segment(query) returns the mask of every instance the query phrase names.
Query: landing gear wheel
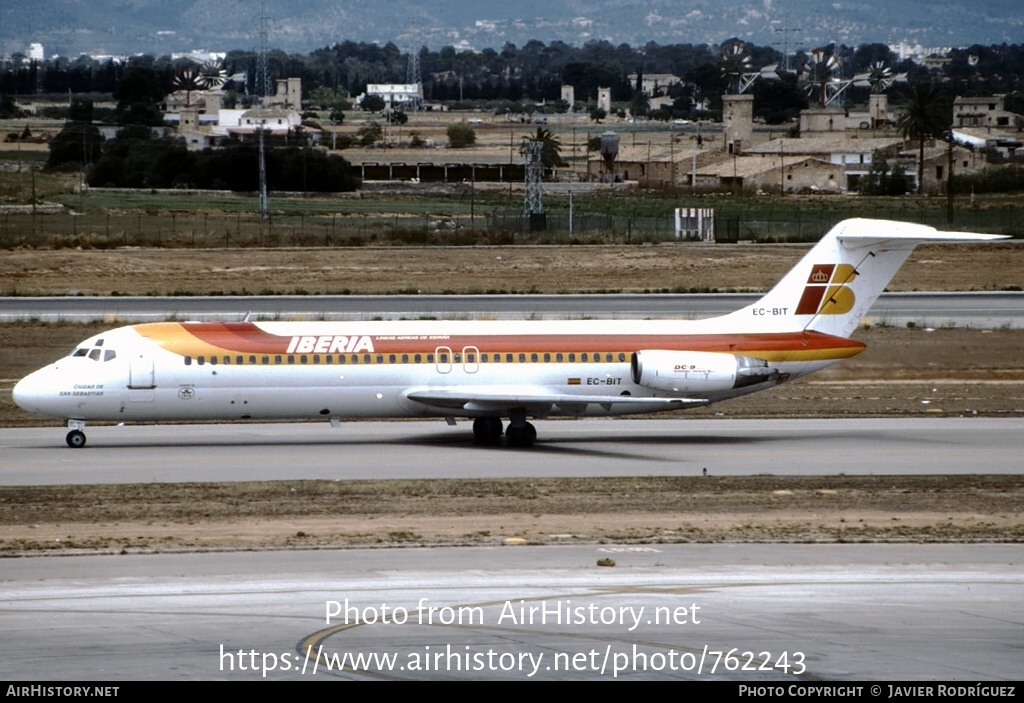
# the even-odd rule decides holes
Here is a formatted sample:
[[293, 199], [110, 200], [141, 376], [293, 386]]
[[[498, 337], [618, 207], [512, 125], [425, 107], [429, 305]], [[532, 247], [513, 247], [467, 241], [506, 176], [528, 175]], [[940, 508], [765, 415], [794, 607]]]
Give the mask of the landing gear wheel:
[[74, 448], [80, 448], [86, 445], [86, 435], [80, 430], [71, 430], [66, 436], [66, 441], [69, 447]]
[[510, 425], [505, 433], [508, 441], [508, 445], [512, 447], [529, 447], [534, 444], [537, 435], [535, 427], [530, 423], [527, 422], [519, 425]]
[[503, 430], [503, 426], [500, 418], [494, 417], [483, 417], [474, 419], [473, 426], [473, 430], [475, 439], [478, 443], [485, 444], [496, 444], [500, 439]]

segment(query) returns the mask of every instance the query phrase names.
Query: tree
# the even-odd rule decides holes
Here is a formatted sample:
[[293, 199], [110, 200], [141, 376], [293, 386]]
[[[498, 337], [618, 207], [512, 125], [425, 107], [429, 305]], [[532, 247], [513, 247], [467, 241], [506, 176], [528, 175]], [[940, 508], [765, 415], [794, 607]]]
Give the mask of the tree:
[[647, 96], [640, 90], [635, 90], [630, 103], [630, 114], [634, 117], [647, 117], [650, 111], [650, 102]]
[[596, 107], [590, 110], [589, 116], [591, 120], [595, 121], [601, 121], [607, 117], [607, 111], [600, 107]]
[[386, 102], [384, 98], [379, 95], [370, 94], [365, 96], [360, 103], [360, 105], [364, 111], [371, 112], [381, 112], [386, 106]]
[[867, 195], [893, 196], [906, 194], [908, 188], [907, 179], [901, 167], [897, 164], [891, 168], [884, 152], [878, 150], [873, 153], [870, 172], [861, 179], [860, 188], [861, 192]]
[[541, 159], [544, 167], [549, 168], [566, 165], [560, 154], [561, 148], [561, 142], [551, 131], [543, 127], [538, 127], [536, 133], [532, 135], [527, 135], [523, 140], [542, 144], [541, 151]]
[[470, 125], [459, 123], [448, 125], [447, 133], [449, 144], [452, 148], [461, 148], [470, 146], [476, 143], [476, 138], [475, 131]]
[[947, 104], [941, 95], [929, 83], [919, 83], [915, 85], [897, 121], [897, 128], [905, 140], [917, 140], [919, 149], [917, 184], [918, 194], [922, 194], [924, 161], [924, 146], [925, 140], [942, 136], [951, 126], [951, 117]]
[[370, 146], [383, 138], [383, 128], [377, 122], [371, 121], [360, 127], [357, 133], [359, 141], [362, 146]]
[[114, 96], [118, 101], [117, 110], [119, 124], [140, 124], [159, 126], [163, 124], [163, 117], [156, 105], [164, 98], [165, 92], [161, 86], [159, 76], [153, 69], [134, 67], [128, 69], [117, 86]]

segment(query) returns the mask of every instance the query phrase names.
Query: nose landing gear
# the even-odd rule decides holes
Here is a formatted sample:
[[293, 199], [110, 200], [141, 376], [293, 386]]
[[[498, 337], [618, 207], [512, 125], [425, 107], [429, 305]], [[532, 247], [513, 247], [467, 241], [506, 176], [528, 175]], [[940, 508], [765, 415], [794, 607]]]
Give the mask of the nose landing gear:
[[70, 429], [66, 436], [66, 442], [69, 447], [74, 448], [80, 448], [85, 446], [86, 442], [86, 436], [83, 430], [85, 426], [85, 422], [80, 420], [69, 419], [67, 425]]

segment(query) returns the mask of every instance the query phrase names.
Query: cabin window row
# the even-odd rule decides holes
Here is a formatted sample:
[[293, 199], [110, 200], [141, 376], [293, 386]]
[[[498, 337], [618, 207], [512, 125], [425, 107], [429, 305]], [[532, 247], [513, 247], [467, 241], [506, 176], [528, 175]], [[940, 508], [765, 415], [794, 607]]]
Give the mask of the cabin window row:
[[184, 356], [185, 366], [196, 365], [348, 365], [425, 363], [432, 364], [521, 363], [616, 363], [625, 363], [628, 358], [627, 352], [578, 352], [460, 353], [377, 354], [338, 354], [238, 355]]

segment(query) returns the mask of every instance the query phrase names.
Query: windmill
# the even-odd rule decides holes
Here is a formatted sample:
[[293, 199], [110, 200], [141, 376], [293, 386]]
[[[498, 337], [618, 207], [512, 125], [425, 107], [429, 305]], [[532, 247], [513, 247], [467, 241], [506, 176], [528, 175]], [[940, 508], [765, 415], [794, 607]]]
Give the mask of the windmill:
[[206, 61], [199, 70], [203, 87], [205, 90], [215, 90], [221, 88], [229, 79], [223, 63], [219, 60]]
[[729, 84], [729, 92], [736, 95], [745, 93], [758, 78], [773, 80], [778, 80], [778, 64], [771, 64], [758, 70], [753, 68], [753, 60], [748, 47], [743, 41], [735, 40], [721, 45], [721, 69]]
[[821, 47], [811, 51], [807, 60], [802, 67], [798, 77], [803, 84], [809, 97], [817, 93], [819, 105], [823, 108], [829, 106], [845, 89], [851, 83], [843, 81], [840, 75], [841, 61], [835, 53], [826, 47]]
[[[742, 94], [753, 79], [748, 82], [744, 79], [751, 73], [753, 64], [749, 49], [743, 41], [733, 40], [723, 44], [721, 48], [721, 71], [729, 83], [729, 92], [733, 94]], [[757, 74], [753, 73], [755, 78]]]
[[187, 68], [175, 75], [172, 80], [172, 85], [176, 91], [184, 91], [186, 95], [185, 107], [191, 106], [191, 93], [205, 89], [201, 74], [196, 70], [192, 68]]
[[891, 68], [881, 61], [876, 61], [870, 65], [867, 71], [854, 77], [854, 84], [860, 87], [869, 86], [872, 94], [877, 94], [882, 93], [890, 87], [896, 82], [902, 82], [906, 81], [906, 73], [894, 74]]

